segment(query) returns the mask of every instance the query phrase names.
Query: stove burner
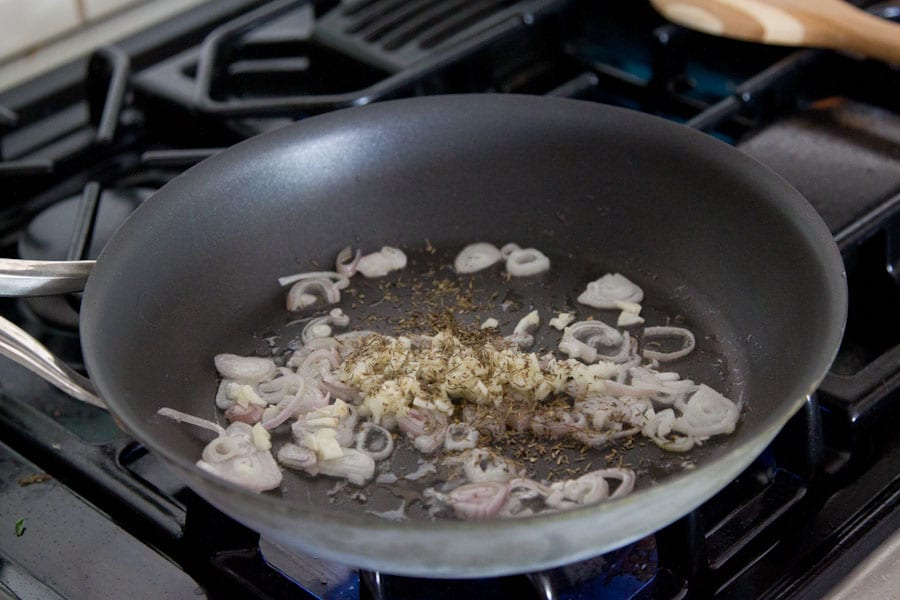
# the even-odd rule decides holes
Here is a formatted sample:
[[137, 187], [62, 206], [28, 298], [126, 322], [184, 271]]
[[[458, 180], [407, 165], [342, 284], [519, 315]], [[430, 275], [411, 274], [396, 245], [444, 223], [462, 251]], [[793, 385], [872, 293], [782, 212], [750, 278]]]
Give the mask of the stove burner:
[[[78, 214], [81, 196], [74, 196], [56, 203], [36, 216], [21, 235], [18, 244], [18, 253], [21, 258], [39, 260], [61, 260], [66, 259]], [[85, 258], [95, 259], [114, 233], [130, 214], [135, 209], [156, 190], [144, 187], [114, 188], [101, 191], [93, 234], [85, 253]], [[55, 325], [70, 328], [77, 328], [78, 315], [69, 298], [57, 296], [31, 298], [27, 300], [28, 307], [38, 316]]]

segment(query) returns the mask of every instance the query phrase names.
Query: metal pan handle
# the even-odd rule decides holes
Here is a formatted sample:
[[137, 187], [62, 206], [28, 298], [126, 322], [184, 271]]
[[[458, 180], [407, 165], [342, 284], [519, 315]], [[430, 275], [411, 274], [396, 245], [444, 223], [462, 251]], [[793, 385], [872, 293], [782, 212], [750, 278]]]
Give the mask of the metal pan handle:
[[[62, 362], [37, 340], [25, 331], [5, 318], [0, 317], [0, 353], [30, 370], [72, 397], [102, 409], [107, 409], [91, 381]], [[83, 290], [88, 277], [96, 261], [91, 260], [79, 261], [38, 261], [2, 258], [0, 262], [0, 296], [37, 296], [76, 292]]]
[[107, 409], [90, 380], [74, 370], [54, 356], [47, 348], [29, 334], [5, 318], [0, 317], [0, 353], [30, 370], [72, 397], [105, 410]]
[[77, 292], [82, 291], [89, 275], [95, 264], [94, 260], [68, 261], [43, 261], [0, 258], [0, 296], [41, 296]]

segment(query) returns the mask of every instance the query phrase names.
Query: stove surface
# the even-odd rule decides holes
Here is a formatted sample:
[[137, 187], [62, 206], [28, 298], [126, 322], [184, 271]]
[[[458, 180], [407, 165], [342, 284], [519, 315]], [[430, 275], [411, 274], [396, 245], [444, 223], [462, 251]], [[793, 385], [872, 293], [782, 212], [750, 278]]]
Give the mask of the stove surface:
[[[657, 534], [596, 559], [546, 572], [466, 582], [425, 581], [368, 572], [286, 552], [212, 508], [176, 480], [156, 458], [119, 430], [110, 415], [75, 401], [10, 361], [0, 360], [0, 516], [0, 590], [13, 597], [156, 597], [363, 598], [493, 596], [548, 598], [812, 598], [826, 595], [878, 548], [889, 551], [900, 522], [900, 439], [892, 429], [900, 386], [900, 289], [896, 275], [900, 196], [900, 68], [825, 51], [765, 47], [700, 35], [666, 23], [644, 2], [430, 0], [420, 3], [373, 0], [326, 2], [224, 0], [200, 6], [0, 94], [0, 173], [6, 193], [0, 212], [0, 250], [2, 257], [92, 258], [125, 215], [178, 173], [222, 148], [294, 120], [352, 105], [411, 95], [484, 92], [558, 95], [631, 108], [672, 119], [730, 142], [782, 175], [808, 198], [834, 233], [847, 268], [851, 310], [841, 351], [821, 387], [758, 460], [713, 500]], [[0, 300], [0, 314], [25, 328], [74, 368], [83, 368], [77, 332], [78, 296]], [[900, 19], [900, 3], [887, 1], [869, 9], [887, 18]]]

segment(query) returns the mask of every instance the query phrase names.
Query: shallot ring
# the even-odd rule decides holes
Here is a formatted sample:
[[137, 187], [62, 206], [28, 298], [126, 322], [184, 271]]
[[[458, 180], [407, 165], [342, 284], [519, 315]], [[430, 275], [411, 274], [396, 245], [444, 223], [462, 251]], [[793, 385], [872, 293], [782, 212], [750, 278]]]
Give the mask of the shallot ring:
[[336, 272], [348, 278], [352, 277], [356, 274], [359, 263], [362, 257], [361, 249], [358, 249], [354, 257], [351, 246], [347, 246], [339, 252], [336, 259], [335, 268]]
[[690, 353], [694, 348], [696, 343], [694, 334], [689, 330], [681, 327], [665, 326], [656, 326], [644, 328], [644, 339], [646, 343], [647, 337], [661, 337], [665, 336], [680, 337], [684, 340], [681, 348], [671, 352], [661, 352], [644, 348], [643, 352], [644, 358], [651, 360], [657, 360], [663, 362], [679, 359]]
[[513, 277], [533, 276], [550, 269], [550, 261], [548, 257], [538, 250], [533, 248], [527, 249], [518, 249], [511, 251], [506, 260], [506, 269]]
[[477, 272], [487, 268], [495, 264], [503, 259], [501, 252], [494, 245], [484, 242], [469, 244], [461, 250], [454, 261], [454, 269], [457, 274], [469, 274]]

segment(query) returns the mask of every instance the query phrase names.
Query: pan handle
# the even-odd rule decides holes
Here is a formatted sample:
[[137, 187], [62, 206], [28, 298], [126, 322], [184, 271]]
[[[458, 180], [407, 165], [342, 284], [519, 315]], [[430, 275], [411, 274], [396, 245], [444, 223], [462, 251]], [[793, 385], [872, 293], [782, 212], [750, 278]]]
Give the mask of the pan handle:
[[84, 290], [87, 279], [95, 264], [94, 260], [66, 261], [44, 261], [0, 258], [0, 296], [41, 296], [77, 292]]
[[102, 409], [107, 409], [90, 380], [74, 370], [54, 356], [47, 348], [29, 334], [5, 318], [0, 317], [0, 353], [30, 370], [72, 397]]

